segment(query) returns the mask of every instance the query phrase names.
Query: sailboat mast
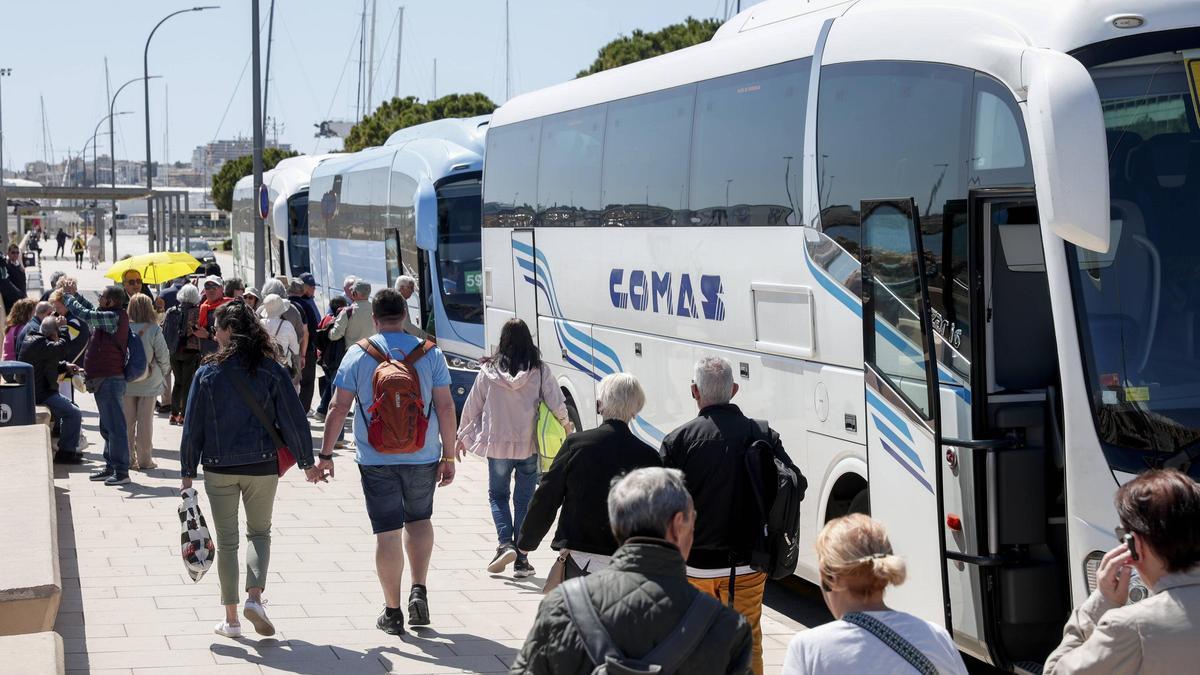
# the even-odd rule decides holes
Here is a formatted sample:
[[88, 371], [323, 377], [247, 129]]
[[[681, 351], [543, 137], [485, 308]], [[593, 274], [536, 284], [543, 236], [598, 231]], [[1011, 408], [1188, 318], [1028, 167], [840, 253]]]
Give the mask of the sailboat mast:
[[394, 98], [399, 98], [399, 93], [400, 73], [401, 61], [403, 32], [404, 6], [400, 6], [399, 10], [398, 27], [398, 34], [396, 58], [396, 64], [394, 90]]
[[367, 62], [367, 77], [366, 110], [369, 115], [373, 101], [373, 88], [375, 68], [375, 52], [376, 18], [377, 0], [371, 0], [371, 8], [369, 52]]
[[505, 98], [506, 102], [510, 98], [511, 80], [511, 51], [510, 28], [510, 22], [509, 1], [507, 0], [505, 2]]

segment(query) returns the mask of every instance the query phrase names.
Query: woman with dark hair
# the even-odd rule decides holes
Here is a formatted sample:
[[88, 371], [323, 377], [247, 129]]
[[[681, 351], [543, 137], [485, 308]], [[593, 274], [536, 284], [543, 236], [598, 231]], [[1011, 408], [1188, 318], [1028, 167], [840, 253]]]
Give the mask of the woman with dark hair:
[[[487, 457], [489, 466], [489, 500], [498, 540], [497, 552], [487, 568], [490, 573], [502, 573], [509, 563], [515, 561], [514, 576], [518, 578], [530, 576], [535, 573], [526, 556], [518, 551], [514, 544], [515, 533], [520, 531], [537, 483], [538, 461], [534, 436], [534, 424], [540, 402], [544, 402], [568, 431], [572, 429], [562, 392], [542, 362], [527, 325], [520, 319], [513, 318], [504, 324], [496, 353], [485, 359], [463, 408], [458, 435], [458, 451], [461, 456], [468, 452]], [[509, 506], [510, 485], [515, 473], [515, 482], [511, 511]]]
[[[226, 637], [240, 637], [241, 628], [237, 613], [238, 596], [238, 520], [239, 500], [245, 507], [248, 545], [245, 588], [248, 594], [242, 613], [261, 635], [274, 635], [275, 629], [265, 612], [261, 596], [266, 583], [270, 553], [270, 533], [273, 505], [280, 474], [279, 444], [274, 438], [280, 438], [312, 483], [323, 479], [322, 472], [315, 467], [311, 435], [304, 411], [287, 372], [275, 361], [273, 344], [254, 313], [239, 300], [216, 308], [214, 326], [218, 351], [207, 356], [194, 376], [187, 402], [180, 455], [183, 490], [190, 488], [200, 463], [205, 468], [205, 489], [209, 499], [217, 549], [216, 561], [226, 619], [215, 627], [215, 632]], [[260, 415], [276, 428], [274, 432], [260, 421]]]

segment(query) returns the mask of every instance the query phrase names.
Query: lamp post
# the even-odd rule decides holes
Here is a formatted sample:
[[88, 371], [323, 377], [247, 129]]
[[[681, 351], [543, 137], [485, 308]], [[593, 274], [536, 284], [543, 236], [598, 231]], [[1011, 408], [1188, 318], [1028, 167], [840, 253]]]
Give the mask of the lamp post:
[[[0, 211], [3, 211], [2, 223], [0, 223], [0, 242], [6, 251], [9, 241], [8, 216], [7, 201], [3, 187], [4, 156], [3, 151], [2, 99], [2, 95], [0, 95]], [[12, 72], [12, 68], [0, 68], [0, 91], [2, 91], [2, 85], [3, 77], [11, 76]]]
[[[113, 132], [113, 108], [118, 97], [122, 90], [129, 85], [139, 81], [159, 78], [162, 76], [145, 76], [132, 79], [122, 84], [113, 95], [109, 107], [110, 167], [110, 172], [114, 189], [115, 187], [115, 138]], [[118, 260], [117, 243], [115, 233], [115, 225], [116, 203], [115, 197], [110, 203], [110, 214], [114, 225], [112, 241], [112, 253], [114, 262]]]
[[[180, 14], [218, 8], [218, 6], [198, 6], [192, 8], [180, 10], [169, 14], [159, 21], [152, 30], [147, 39], [144, 50], [144, 71], [143, 75], [144, 87], [145, 121], [146, 175], [146, 183], [148, 191], [152, 191], [152, 175], [150, 125], [150, 117], [148, 61], [148, 50], [152, 39], [155, 33], [161, 25], [171, 18]], [[153, 199], [148, 194], [147, 199], [147, 218], [149, 222], [152, 218], [153, 208]], [[151, 253], [155, 250], [154, 228], [148, 228], [148, 235]]]

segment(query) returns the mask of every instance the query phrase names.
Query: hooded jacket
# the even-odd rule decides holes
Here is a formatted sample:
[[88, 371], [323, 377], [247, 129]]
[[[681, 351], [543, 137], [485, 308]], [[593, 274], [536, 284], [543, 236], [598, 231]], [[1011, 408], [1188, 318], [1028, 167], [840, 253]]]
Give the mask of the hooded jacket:
[[569, 420], [563, 395], [545, 365], [512, 375], [499, 369], [494, 363], [487, 363], [479, 371], [463, 408], [459, 426], [458, 439], [467, 450], [477, 455], [497, 459], [525, 459], [535, 454], [534, 425], [540, 401], [544, 400], [547, 406], [565, 427]]
[[[645, 537], [631, 537], [617, 551], [609, 568], [581, 579], [603, 625], [618, 648], [629, 658], [642, 658], [670, 635], [682, 619], [698, 591], [686, 579], [683, 557], [674, 545], [664, 540]], [[541, 602], [534, 625], [510, 670], [514, 674], [521, 673], [567, 675], [592, 673], [595, 666], [587, 655], [581, 634], [572, 621], [561, 588], [555, 589]], [[690, 675], [711, 675], [750, 672], [751, 632], [746, 619], [728, 607], [722, 607], [698, 646], [683, 662], [675, 672]]]

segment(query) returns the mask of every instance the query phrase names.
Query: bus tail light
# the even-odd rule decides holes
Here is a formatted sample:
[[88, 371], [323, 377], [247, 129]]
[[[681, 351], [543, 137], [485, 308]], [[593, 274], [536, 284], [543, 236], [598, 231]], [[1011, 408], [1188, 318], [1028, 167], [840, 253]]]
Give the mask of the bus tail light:
[[1099, 567], [1104, 555], [1104, 551], [1093, 551], [1085, 558], [1084, 563], [1085, 584], [1089, 595], [1097, 588], [1097, 576]]
[[962, 532], [962, 524], [960, 516], [949, 512], [946, 516], [946, 524], [949, 529], [956, 532]]

